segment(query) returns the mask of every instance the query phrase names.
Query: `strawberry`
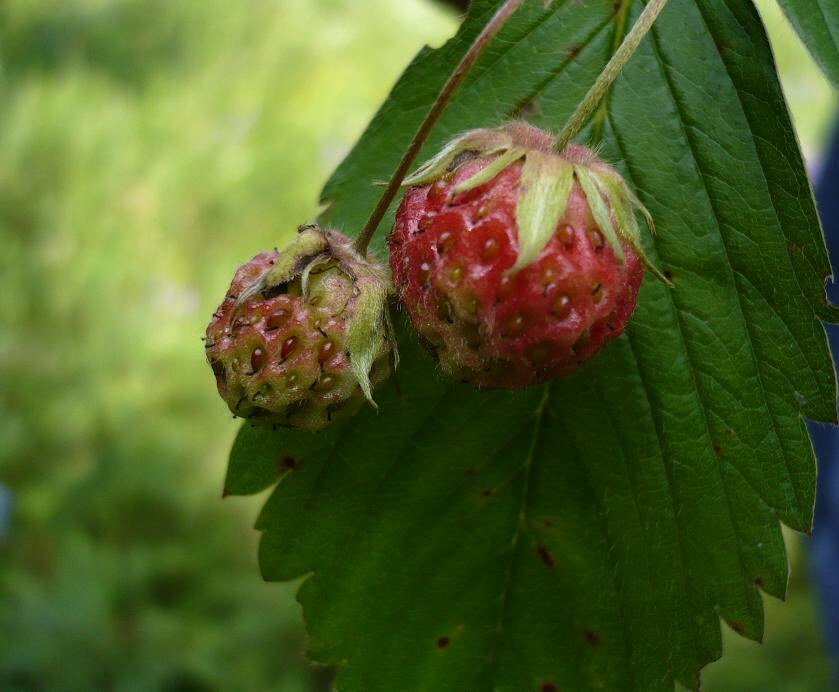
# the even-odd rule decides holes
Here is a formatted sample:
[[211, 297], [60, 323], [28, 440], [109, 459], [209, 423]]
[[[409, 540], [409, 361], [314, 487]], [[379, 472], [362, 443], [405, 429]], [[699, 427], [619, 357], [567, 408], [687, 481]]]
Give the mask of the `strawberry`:
[[320, 429], [335, 417], [355, 413], [366, 398], [372, 402], [372, 387], [388, 375], [390, 346], [385, 303], [391, 289], [383, 268], [353, 252], [349, 239], [338, 233], [313, 226], [302, 226], [295, 242], [282, 252], [261, 253], [238, 269], [225, 299], [214, 314], [206, 333], [206, 354], [216, 379], [218, 391], [234, 415], [243, 417], [254, 423]]
[[496, 129], [474, 130], [457, 138], [404, 182], [408, 188], [399, 208], [389, 242], [393, 281], [420, 337], [438, 359], [444, 372], [481, 388], [520, 388], [573, 372], [623, 331], [634, 309], [646, 263], [633, 210], [646, 211], [617, 172], [584, 147], [570, 146], [561, 154], [554, 153], [552, 135], [520, 122]]

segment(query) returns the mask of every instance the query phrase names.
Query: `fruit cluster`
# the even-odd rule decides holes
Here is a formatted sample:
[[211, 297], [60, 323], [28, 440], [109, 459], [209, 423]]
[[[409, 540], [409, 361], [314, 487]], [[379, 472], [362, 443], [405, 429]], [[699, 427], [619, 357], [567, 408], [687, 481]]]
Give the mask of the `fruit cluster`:
[[[514, 123], [500, 128], [470, 131], [457, 138], [404, 182], [408, 187], [388, 239], [393, 285], [420, 338], [438, 360], [444, 373], [481, 388], [522, 388], [572, 372], [623, 331], [635, 307], [645, 265], [666, 282], [643, 254], [635, 211], [640, 209], [652, 227], [649, 215], [618, 173], [586, 148], [571, 145], [557, 154], [552, 135], [523, 123]], [[334, 417], [355, 412], [366, 397], [372, 402], [372, 387], [387, 376], [396, 346], [388, 328], [386, 300], [394, 290], [381, 266], [354, 251], [347, 237], [307, 225], [284, 253], [263, 253], [241, 267], [207, 331], [207, 354], [221, 394], [233, 413], [251, 421], [318, 429]]]

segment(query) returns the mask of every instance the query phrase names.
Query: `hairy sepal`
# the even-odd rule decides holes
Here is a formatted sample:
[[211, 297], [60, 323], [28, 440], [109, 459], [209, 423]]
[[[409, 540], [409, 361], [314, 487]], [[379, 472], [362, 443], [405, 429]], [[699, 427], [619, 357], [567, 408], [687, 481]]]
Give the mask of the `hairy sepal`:
[[306, 279], [314, 261], [318, 262], [322, 257], [327, 262], [329, 245], [326, 234], [316, 225], [299, 226], [297, 238], [280, 255], [275, 264], [267, 270], [252, 284], [241, 292], [237, 298], [234, 309], [234, 313], [249, 299], [272, 288], [288, 283], [300, 274], [305, 272]]
[[403, 181], [403, 186], [419, 186], [434, 182], [452, 171], [458, 160], [463, 154], [472, 153], [477, 156], [492, 156], [509, 151], [513, 145], [512, 137], [502, 129], [477, 129], [465, 133], [457, 137], [450, 142], [436, 155]]
[[509, 272], [514, 273], [535, 261], [555, 232], [558, 224], [565, 213], [574, 180], [574, 169], [571, 164], [553, 154], [532, 150], [527, 153], [522, 169], [519, 195], [516, 213], [519, 248], [516, 262]]
[[371, 278], [364, 278], [357, 281], [358, 295], [353, 305], [352, 316], [348, 324], [346, 345], [350, 358], [350, 367], [366, 398], [373, 406], [378, 408], [373, 399], [370, 373], [377, 356], [381, 351], [388, 329], [387, 302], [390, 291], [387, 284]]

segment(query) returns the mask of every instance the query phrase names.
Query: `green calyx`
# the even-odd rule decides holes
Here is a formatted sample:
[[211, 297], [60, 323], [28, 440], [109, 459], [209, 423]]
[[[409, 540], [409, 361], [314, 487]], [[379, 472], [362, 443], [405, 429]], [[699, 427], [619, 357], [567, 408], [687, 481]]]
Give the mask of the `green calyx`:
[[383, 267], [356, 252], [350, 239], [333, 230], [325, 230], [314, 224], [299, 226], [297, 238], [281, 252], [276, 262], [251, 285], [240, 293], [235, 303], [233, 317], [244, 303], [255, 296], [268, 294], [273, 289], [289, 283], [299, 277], [304, 301], [309, 299], [309, 276], [312, 270], [323, 265], [334, 264], [353, 281], [353, 295], [348, 306], [344, 346], [348, 356], [350, 368], [367, 400], [374, 406], [370, 373], [374, 363], [386, 348], [386, 341], [390, 341], [393, 351], [394, 368], [398, 363], [398, 352], [387, 308], [388, 298], [394, 293], [388, 274]]
[[514, 273], [534, 262], [552, 237], [565, 213], [575, 183], [585, 196], [595, 220], [617, 258], [624, 261], [623, 243], [628, 244], [657, 278], [670, 287], [671, 283], [652, 263], [642, 248], [640, 227], [635, 215], [636, 210], [642, 212], [651, 233], [655, 231], [651, 215], [615, 169], [600, 161], [591, 150], [571, 144], [560, 155], [553, 150], [554, 139], [551, 135], [524, 122], [514, 122], [499, 128], [471, 130], [455, 138], [440, 152], [403, 181], [404, 186], [425, 185], [452, 175], [465, 162], [480, 159], [486, 161], [486, 165], [453, 188], [452, 195], [472, 190], [488, 182], [510, 165], [522, 161], [520, 188], [516, 211], [519, 245], [518, 259], [509, 272]]

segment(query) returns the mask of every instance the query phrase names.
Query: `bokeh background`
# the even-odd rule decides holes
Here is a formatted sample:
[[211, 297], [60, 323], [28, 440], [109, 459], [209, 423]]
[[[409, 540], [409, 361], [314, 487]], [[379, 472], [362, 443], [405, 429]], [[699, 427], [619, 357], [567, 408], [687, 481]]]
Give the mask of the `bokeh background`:
[[[316, 216], [319, 188], [362, 130], [409, 58], [424, 44], [439, 45], [456, 30], [459, 15], [449, 3], [427, 0], [1, 0], [0, 5], [0, 690], [278, 690], [285, 692], [329, 690], [330, 671], [309, 666], [304, 660], [305, 638], [293, 585], [264, 584], [259, 577], [253, 523], [262, 498], [220, 500], [226, 454], [237, 427], [216, 395], [199, 337], [238, 263], [287, 240], [298, 224]], [[819, 691], [828, 689], [832, 665], [821, 641], [818, 605], [808, 583], [806, 540], [789, 535], [793, 571], [787, 604], [767, 599], [767, 637], [762, 647], [726, 634], [726, 658], [706, 671], [706, 690]], [[761, 1], [805, 154], [816, 173], [838, 100], [769, 0]]]

